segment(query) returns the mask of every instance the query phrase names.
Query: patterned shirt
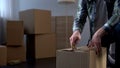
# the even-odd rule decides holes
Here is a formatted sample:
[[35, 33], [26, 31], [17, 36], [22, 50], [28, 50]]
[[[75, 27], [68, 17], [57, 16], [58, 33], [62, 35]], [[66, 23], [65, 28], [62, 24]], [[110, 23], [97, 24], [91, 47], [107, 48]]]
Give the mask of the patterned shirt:
[[113, 15], [112, 16], [106, 23], [103, 27], [106, 31], [108, 31], [113, 27], [120, 22], [120, 0], [116, 0], [114, 7]]
[[[96, 10], [96, 3], [92, 1], [94, 1], [95, 0], [90, 1], [90, 0], [89, 1], [85, 0], [80, 0], [78, 5], [78, 9], [76, 17], [74, 21], [73, 27], [73, 31], [77, 30], [81, 30], [79, 31], [82, 32], [82, 30], [86, 21], [87, 16], [89, 16], [90, 20], [91, 23], [91, 21], [94, 22], [95, 18]], [[114, 8], [114, 13], [113, 13], [111, 18], [106, 22], [105, 22], [104, 26], [101, 26], [107, 31], [109, 30], [118, 23], [120, 18], [119, 19], [120, 15], [120, 9], [119, 0], [116, 0]], [[92, 27], [90, 23], [90, 28], [91, 26], [93, 30], [94, 26], [94, 24], [92, 24]], [[91, 10], [93, 11], [90, 11]]]
[[78, 7], [78, 9], [76, 17], [74, 21], [73, 27], [73, 31], [78, 30], [80, 30], [81, 33], [82, 31], [87, 18], [88, 16], [90, 27], [90, 34], [91, 38], [92, 36], [96, 30], [104, 25], [104, 24], [107, 20], [107, 12], [106, 3], [104, 3], [104, 0], [79, 0]]

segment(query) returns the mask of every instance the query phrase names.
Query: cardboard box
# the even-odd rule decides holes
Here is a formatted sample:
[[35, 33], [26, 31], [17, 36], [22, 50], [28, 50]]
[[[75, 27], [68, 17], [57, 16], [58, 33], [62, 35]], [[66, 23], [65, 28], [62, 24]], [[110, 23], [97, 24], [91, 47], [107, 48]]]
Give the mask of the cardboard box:
[[56, 59], [56, 68], [106, 68], [106, 48], [103, 48], [102, 46], [102, 52], [100, 56], [97, 56], [95, 52], [95, 50], [89, 50], [87, 47], [81, 46], [78, 50], [72, 51], [69, 50], [68, 52], [68, 49], [65, 49], [57, 50], [57, 52], [56, 56], [57, 54]]
[[56, 31], [56, 18], [57, 17], [53, 16], [51, 18], [51, 29], [54, 34]]
[[4, 66], [7, 65], [7, 47], [5, 46], [0, 45], [0, 66]]
[[56, 33], [57, 39], [57, 49], [61, 49], [70, 47], [70, 44], [69, 39], [72, 34], [73, 30], [72, 32], [73, 19], [74, 20], [73, 16], [52, 16], [52, 30]]
[[16, 61], [25, 62], [26, 60], [26, 50], [25, 46], [21, 45], [21, 47], [7, 47], [7, 62]]
[[23, 45], [24, 41], [24, 32], [23, 21], [16, 21], [18, 20], [14, 21], [16, 20], [12, 21], [14, 20], [11, 20], [7, 21], [7, 46], [19, 46]]
[[33, 9], [27, 9], [29, 10], [20, 11], [19, 15], [21, 20], [25, 21], [24, 22], [25, 34], [40, 34], [47, 33], [51, 33], [51, 11], [47, 10]]
[[27, 35], [27, 55], [28, 61], [30, 57], [31, 58], [35, 60], [36, 59], [47, 58], [52, 57], [56, 57], [56, 39], [55, 34], [54, 34], [50, 33], [52, 34], [48, 34], [34, 35]]

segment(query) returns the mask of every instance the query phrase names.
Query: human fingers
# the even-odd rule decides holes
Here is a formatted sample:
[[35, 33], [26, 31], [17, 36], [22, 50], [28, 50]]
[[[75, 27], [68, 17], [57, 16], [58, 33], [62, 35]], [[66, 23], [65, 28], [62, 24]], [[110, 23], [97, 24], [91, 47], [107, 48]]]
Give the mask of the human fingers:
[[74, 37], [70, 37], [70, 42], [71, 48], [73, 48], [71, 47], [76, 45], [76, 40], [75, 42], [76, 38]]
[[93, 40], [89, 41], [87, 46], [89, 47], [87, 48], [93, 48], [94, 46], [93, 42], [94, 44], [94, 42], [91, 41]]
[[72, 50], [76, 50], [77, 49], [75, 45], [71, 45]]
[[100, 55], [101, 53], [101, 44], [99, 43], [94, 43], [94, 47], [97, 55]]
[[97, 55], [100, 55], [101, 53], [101, 44], [99, 43], [97, 47]]
[[70, 44], [72, 45], [76, 45], [78, 41], [78, 40], [82, 39], [78, 36], [74, 36], [74, 35], [70, 37]]

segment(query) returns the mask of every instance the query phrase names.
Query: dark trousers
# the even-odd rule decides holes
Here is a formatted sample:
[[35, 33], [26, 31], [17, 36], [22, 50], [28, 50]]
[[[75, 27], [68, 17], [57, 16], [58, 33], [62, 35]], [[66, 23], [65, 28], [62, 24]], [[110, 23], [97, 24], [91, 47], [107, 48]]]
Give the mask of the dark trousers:
[[[112, 29], [113, 30], [110, 30], [107, 34], [103, 36], [101, 40], [102, 46], [107, 48], [107, 56], [108, 56], [110, 44], [114, 42], [115, 44], [115, 65], [113, 65], [113, 68], [117, 68], [117, 66], [120, 67], [120, 23], [116, 24]], [[107, 58], [108, 60], [108, 57]]]

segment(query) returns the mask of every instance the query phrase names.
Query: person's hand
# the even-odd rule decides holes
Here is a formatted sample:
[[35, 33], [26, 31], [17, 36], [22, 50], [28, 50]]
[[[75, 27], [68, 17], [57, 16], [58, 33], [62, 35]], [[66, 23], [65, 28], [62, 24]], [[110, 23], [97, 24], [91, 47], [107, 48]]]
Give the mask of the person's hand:
[[95, 48], [97, 56], [98, 55], [100, 55], [101, 51], [101, 38], [104, 34], [105, 32], [103, 28], [100, 28], [100, 29], [96, 31], [88, 45], [88, 47], [93, 48]]
[[76, 47], [74, 46], [76, 45], [78, 40], [81, 40], [81, 36], [79, 30], [76, 30], [76, 32], [75, 30], [70, 38], [71, 49], [72, 47]]

